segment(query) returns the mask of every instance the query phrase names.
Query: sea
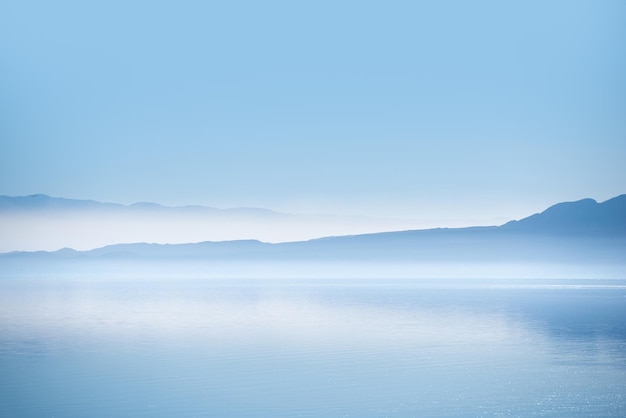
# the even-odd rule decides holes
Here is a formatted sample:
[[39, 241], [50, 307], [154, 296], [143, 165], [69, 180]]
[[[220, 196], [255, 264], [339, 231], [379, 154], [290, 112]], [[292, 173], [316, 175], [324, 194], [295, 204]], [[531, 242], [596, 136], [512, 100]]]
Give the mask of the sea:
[[5, 417], [384, 417], [626, 417], [626, 280], [534, 279], [236, 279], [169, 278], [165, 279], [43, 278], [0, 279], [0, 416]]

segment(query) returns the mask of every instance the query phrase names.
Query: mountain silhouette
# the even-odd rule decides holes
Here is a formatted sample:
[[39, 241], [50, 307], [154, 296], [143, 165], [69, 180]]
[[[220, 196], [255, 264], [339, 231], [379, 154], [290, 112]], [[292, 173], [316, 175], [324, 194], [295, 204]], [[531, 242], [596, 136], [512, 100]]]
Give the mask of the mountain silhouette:
[[201, 213], [220, 214], [225, 215], [245, 213], [259, 215], [280, 215], [279, 213], [270, 210], [258, 208], [236, 208], [220, 209], [212, 207], [196, 205], [180, 206], [166, 206], [151, 202], [139, 202], [128, 205], [90, 200], [71, 199], [56, 197], [52, 197], [45, 194], [36, 194], [27, 196], [0, 196], [0, 213], [20, 211], [89, 211], [116, 212], [120, 213], [125, 212], [130, 213], [139, 211], [146, 212], [153, 212], [172, 213], [177, 212], [181, 214]]
[[63, 247], [85, 250], [125, 242], [186, 243], [204, 241], [224, 241], [258, 239], [267, 242], [302, 241], [332, 235], [346, 235], [398, 230], [414, 229], [419, 225], [415, 219], [390, 219], [361, 216], [357, 217], [321, 214], [291, 214], [253, 207], [218, 208], [206, 206], [164, 206], [156, 203], [142, 202], [126, 205], [85, 200], [67, 199], [38, 194], [18, 197], [0, 196], [0, 252], [15, 251], [52, 250]]
[[590, 199], [556, 204], [542, 212], [517, 221], [509, 222], [501, 226], [458, 228], [444, 228], [330, 237], [304, 241], [273, 244], [252, 240], [244, 240], [182, 244], [150, 244], [144, 243], [111, 245], [89, 251], [61, 252], [13, 253], [4, 256], [19, 257], [105, 259], [144, 259], [161, 260], [168, 259], [243, 262], [257, 261], [268, 262], [305, 262], [328, 261], [367, 262], [381, 261], [388, 262], [493, 262], [626, 263], [626, 194], [600, 203]]
[[585, 199], [573, 202], [560, 203], [550, 207], [541, 213], [533, 215], [518, 221], [512, 221], [502, 226], [504, 230], [519, 231], [548, 234], [587, 235], [599, 235], [618, 236], [626, 234], [626, 195], [620, 195], [604, 202], [599, 203], [592, 199]]

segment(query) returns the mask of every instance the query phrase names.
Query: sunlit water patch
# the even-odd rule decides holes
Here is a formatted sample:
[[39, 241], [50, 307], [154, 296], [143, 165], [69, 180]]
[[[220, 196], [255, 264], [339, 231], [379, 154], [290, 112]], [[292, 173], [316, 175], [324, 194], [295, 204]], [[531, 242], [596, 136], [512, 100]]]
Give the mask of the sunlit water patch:
[[48, 416], [69, 417], [100, 416], [335, 417], [502, 416], [626, 416], [626, 281], [546, 281], [310, 280], [49, 280], [40, 280], [2, 280], [0, 288], [0, 415], [10, 417]]

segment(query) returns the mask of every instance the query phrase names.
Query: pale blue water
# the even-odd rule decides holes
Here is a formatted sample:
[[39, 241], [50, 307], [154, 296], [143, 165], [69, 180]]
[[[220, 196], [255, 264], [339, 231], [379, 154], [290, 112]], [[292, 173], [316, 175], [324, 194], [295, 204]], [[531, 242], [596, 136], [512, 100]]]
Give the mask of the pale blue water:
[[589, 417], [626, 416], [626, 281], [485, 281], [367, 280], [318, 281], [116, 280], [0, 280], [0, 417], [413, 417], [436, 416], [534, 416]]

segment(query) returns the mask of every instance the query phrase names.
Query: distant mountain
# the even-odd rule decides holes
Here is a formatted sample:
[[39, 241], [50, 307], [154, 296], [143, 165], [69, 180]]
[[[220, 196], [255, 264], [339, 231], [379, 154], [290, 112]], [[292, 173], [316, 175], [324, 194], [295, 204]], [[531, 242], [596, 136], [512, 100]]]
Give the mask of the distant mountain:
[[196, 205], [182, 206], [166, 206], [150, 202], [139, 202], [127, 205], [89, 200], [72, 199], [53, 197], [43, 194], [36, 194], [27, 196], [0, 196], [0, 214], [14, 212], [32, 212], [36, 211], [43, 212], [95, 212], [124, 213], [145, 212], [171, 214], [175, 213], [182, 214], [206, 214], [227, 216], [245, 214], [259, 216], [290, 216], [262, 208], [236, 208], [220, 209], [212, 207]]
[[409, 263], [432, 262], [493, 262], [626, 263], [626, 195], [622, 195], [599, 204], [591, 199], [557, 204], [538, 214], [499, 226], [449, 229], [445, 228], [331, 237], [306, 241], [272, 244], [251, 240], [168, 245], [138, 243], [112, 245], [89, 251], [75, 252], [64, 250], [59, 252], [13, 253], [4, 257], [18, 257], [102, 259], [142, 259], [146, 260], [189, 259], [218, 262], [329, 262], [396, 262]]
[[68, 210], [87, 209], [104, 208], [111, 209], [123, 207], [123, 205], [108, 203], [103, 203], [90, 200], [79, 200], [60, 198], [54, 198], [44, 194], [37, 194], [26, 196], [0, 196], [0, 213], [19, 211], [54, 210]]
[[42, 194], [18, 197], [0, 196], [0, 253], [15, 250], [51, 250], [68, 247], [85, 250], [123, 242], [146, 242], [177, 243], [258, 239], [268, 242], [299, 241], [331, 235], [345, 235], [396, 230], [413, 229], [417, 226], [415, 220], [382, 219], [366, 217], [354, 217], [327, 215], [288, 214], [260, 208], [233, 208], [221, 209], [204, 206], [184, 206], [172, 207], [146, 202], [142, 202], [129, 205], [52, 197]]
[[542, 213], [536, 214], [518, 221], [512, 221], [501, 227], [506, 230], [547, 234], [588, 235], [622, 236], [626, 234], [626, 194], [612, 198], [600, 204], [592, 199], [585, 199], [574, 202], [559, 203], [547, 209]]
[[626, 262], [626, 195], [621, 195], [602, 203], [598, 203], [591, 199], [562, 203], [552, 206], [543, 212], [499, 226], [449, 229], [445, 228], [384, 233], [322, 239], [296, 245], [313, 250], [319, 254], [363, 257], [372, 259], [381, 258], [404, 260], [436, 260], [469, 261], [474, 260], [497, 261], [597, 261]]

